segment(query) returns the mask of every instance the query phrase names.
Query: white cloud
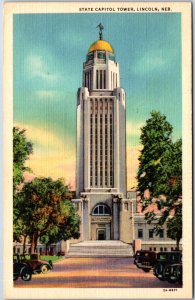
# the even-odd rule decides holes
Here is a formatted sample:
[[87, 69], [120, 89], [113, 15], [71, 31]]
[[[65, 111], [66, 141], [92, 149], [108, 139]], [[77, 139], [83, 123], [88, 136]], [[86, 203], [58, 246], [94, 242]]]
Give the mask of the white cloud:
[[64, 95], [63, 92], [54, 90], [39, 90], [35, 92], [35, 96], [39, 98], [39, 99], [46, 100], [50, 100], [55, 101], [60, 100], [63, 95]]
[[137, 63], [134, 65], [133, 70], [135, 74], [142, 74], [146, 72], [161, 71], [165, 68], [168, 67], [169, 67], [169, 59], [171, 58], [164, 55], [163, 55], [161, 51], [147, 51], [138, 61], [137, 59]]
[[48, 62], [52, 59], [51, 58], [47, 60], [40, 55], [29, 55], [26, 60], [26, 68], [29, 75], [33, 77], [36, 77], [45, 81], [49, 83], [53, 82], [57, 82], [60, 78], [60, 74], [58, 73], [53, 72], [52, 68], [50, 67]]

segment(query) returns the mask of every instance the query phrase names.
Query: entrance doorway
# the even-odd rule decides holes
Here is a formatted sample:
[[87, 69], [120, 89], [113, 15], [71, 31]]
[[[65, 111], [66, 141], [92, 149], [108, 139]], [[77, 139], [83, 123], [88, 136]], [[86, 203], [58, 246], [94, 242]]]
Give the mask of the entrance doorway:
[[105, 240], [106, 238], [106, 229], [104, 228], [102, 229], [97, 229], [97, 234], [96, 239], [99, 240]]

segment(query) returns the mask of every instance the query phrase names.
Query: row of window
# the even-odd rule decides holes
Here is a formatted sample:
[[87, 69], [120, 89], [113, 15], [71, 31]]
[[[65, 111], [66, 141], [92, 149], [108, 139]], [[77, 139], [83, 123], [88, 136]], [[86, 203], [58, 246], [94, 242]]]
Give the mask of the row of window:
[[[152, 251], [157, 251], [164, 252], [162, 251], [166, 252], [167, 251], [167, 247], [162, 247], [158, 248], [158, 251], [156, 247], [149, 247], [149, 250]], [[175, 251], [176, 249], [177, 248], [171, 247], [171, 251]]]
[[96, 89], [106, 89], [106, 70], [96, 70]]
[[[96, 70], [96, 84], [95, 88], [98, 89], [105, 89], [107, 88], [106, 83], [106, 70]], [[84, 84], [90, 91], [92, 88], [92, 83], [93, 77], [92, 70], [87, 71], [89, 72], [85, 72]], [[111, 85], [111, 89], [117, 88], [118, 84], [118, 77], [117, 73], [111, 71], [110, 73]]]
[[[153, 229], [149, 229], [148, 234], [149, 238], [154, 238], [154, 230]], [[139, 239], [143, 238], [143, 229], [138, 229], [138, 238], [141, 238]], [[162, 229], [160, 230], [159, 231], [159, 235], [157, 235], [161, 238], [164, 238], [164, 230]]]
[[[101, 118], [103, 115], [103, 106], [100, 105], [98, 109], [98, 106], [94, 105], [91, 105], [91, 112], [92, 116], [93, 114], [101, 119]], [[114, 113], [112, 111], [112, 104], [108, 105], [105, 105], [104, 108], [104, 115], [107, 115]], [[108, 113], [108, 108], [109, 110], [109, 114]]]
[[[96, 87], [94, 88], [99, 89], [106, 89], [106, 70], [96, 70]], [[87, 71], [89, 72], [85, 72], [85, 75], [84, 84], [86, 88], [87, 86], [90, 91], [92, 88], [92, 83], [93, 77], [92, 70]]]
[[[103, 61], [106, 62], [106, 53], [104, 52], [98, 52], [97, 54], [97, 58], [101, 60], [105, 60]], [[89, 52], [91, 53], [88, 53], [86, 60], [88, 61], [92, 60], [93, 62], [94, 56], [94, 52]], [[109, 60], [115, 61], [115, 55], [113, 54], [109, 54]]]
[[91, 70], [85, 73], [85, 87], [89, 87], [88, 88], [90, 91], [92, 88], [92, 70]]
[[109, 215], [111, 214], [110, 209], [109, 207], [103, 204], [101, 204], [97, 205], [94, 209], [93, 208], [92, 215]]
[[[105, 117], [105, 124], [104, 131], [105, 135], [104, 156], [103, 158], [103, 125], [101, 121], [100, 126], [100, 131], [99, 142], [98, 139], [98, 132], [97, 128], [98, 126], [96, 121], [94, 125], [93, 123], [93, 116], [91, 113], [90, 120], [90, 185], [93, 186], [93, 174], [95, 175], [95, 186], [98, 186], [98, 165], [100, 169], [100, 173], [99, 184], [101, 186], [103, 186], [103, 174], [105, 178], [105, 186], [109, 186], [109, 187], [113, 185], [113, 153], [112, 149], [113, 145], [112, 135], [113, 127], [113, 119], [111, 114], [109, 120], [110, 122], [110, 126], [109, 130], [110, 134], [110, 142], [109, 153], [108, 150], [108, 129], [107, 120], [108, 118], [106, 114]], [[94, 174], [93, 172], [93, 159], [95, 159], [95, 167]], [[103, 159], [104, 157], [105, 168], [104, 175], [103, 172]], [[93, 128], [95, 133], [94, 142], [96, 143], [93, 143]], [[108, 172], [110, 176], [110, 182], [108, 182]], [[100, 154], [98, 158], [98, 148]], [[109, 155], [109, 163], [108, 160], [108, 153]], [[95, 116], [95, 121], [97, 118], [97, 116]], [[93, 154], [94, 152], [95, 156], [93, 158]], [[109, 164], [109, 171], [108, 168], [108, 162]], [[95, 128], [92, 127], [95, 125]]]
[[118, 84], [118, 80], [117, 73], [111, 71], [111, 89], [117, 88]]

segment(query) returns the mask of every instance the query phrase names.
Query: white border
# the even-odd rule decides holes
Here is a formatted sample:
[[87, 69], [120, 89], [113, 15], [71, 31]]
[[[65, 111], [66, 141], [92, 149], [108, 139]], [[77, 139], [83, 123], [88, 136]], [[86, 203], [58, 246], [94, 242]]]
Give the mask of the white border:
[[[32, 2], [26, 3], [22, 2], [4, 3], [4, 63], [3, 68], [4, 88], [3, 99], [4, 97], [3, 118], [4, 129], [3, 138], [3, 145], [4, 159], [3, 161], [4, 173], [3, 183], [4, 189], [3, 193], [4, 197], [4, 221], [3, 226], [4, 236], [4, 286], [6, 299], [90, 299], [117, 299], [140, 298], [150, 299], [155, 298], [183, 298], [187, 299], [192, 297], [192, 127], [192, 107], [191, 102], [192, 94], [192, 75], [191, 68], [192, 64], [191, 53], [191, 2], [76, 2], [58, 2], [41, 2]], [[118, 7], [122, 6], [131, 7], [159, 7], [170, 6], [173, 12], [181, 12], [182, 16], [182, 102], [182, 110], [183, 124], [182, 128], [183, 136], [183, 213], [184, 217], [183, 230], [183, 243], [184, 249], [183, 253], [184, 271], [184, 277], [183, 288], [179, 289], [175, 292], [169, 292], [163, 293], [163, 289], [158, 288], [148, 289], [123, 289], [109, 289], [111, 288], [101, 289], [83, 289], [77, 288], [73, 289], [61, 288], [42, 289], [34, 288], [13, 288], [12, 271], [12, 152], [13, 102], [13, 56], [12, 58], [13, 50], [13, 13], [71, 13], [69, 12], [80, 13], [77, 7], [90, 7]]]

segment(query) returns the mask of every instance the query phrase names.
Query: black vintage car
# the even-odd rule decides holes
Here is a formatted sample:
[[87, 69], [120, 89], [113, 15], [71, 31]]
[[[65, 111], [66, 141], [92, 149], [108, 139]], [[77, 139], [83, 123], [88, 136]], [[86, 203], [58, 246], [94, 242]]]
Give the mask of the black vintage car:
[[163, 272], [163, 276], [164, 280], [166, 280], [171, 283], [175, 283], [177, 282], [181, 284], [182, 284], [182, 264], [180, 263], [178, 264], [170, 264], [165, 267]]
[[13, 258], [13, 279], [14, 281], [21, 277], [21, 279], [25, 281], [29, 281], [31, 280], [33, 271], [31, 267], [29, 267], [29, 265], [23, 262], [21, 262], [20, 257], [19, 255], [14, 255]]
[[53, 265], [51, 259], [50, 261], [42, 260], [40, 255], [38, 254], [31, 254], [30, 256], [28, 255], [21, 255], [20, 257], [21, 261], [25, 263], [33, 270], [33, 274], [41, 273], [45, 274], [51, 270], [53, 269]]
[[137, 267], [143, 269], [144, 272], [149, 272], [153, 267], [156, 263], [156, 260], [157, 256], [156, 252], [152, 251], [144, 250], [139, 250], [141, 251], [137, 251], [134, 257], [134, 265], [135, 263]]
[[[182, 277], [182, 272], [180, 267], [179, 269], [179, 265], [181, 265], [182, 254], [181, 251], [173, 251], [171, 252], [159, 252], [157, 255], [157, 262], [154, 267], [154, 274], [158, 279], [163, 280], [167, 280], [170, 282], [175, 282], [179, 281], [179, 277]], [[177, 270], [178, 267], [178, 272]], [[180, 269], [180, 273], [179, 271]]]

